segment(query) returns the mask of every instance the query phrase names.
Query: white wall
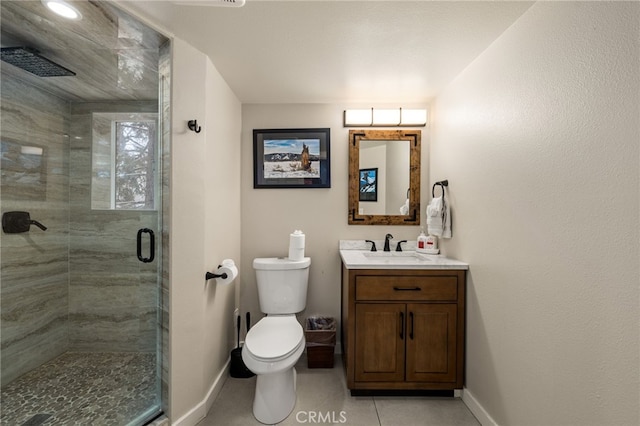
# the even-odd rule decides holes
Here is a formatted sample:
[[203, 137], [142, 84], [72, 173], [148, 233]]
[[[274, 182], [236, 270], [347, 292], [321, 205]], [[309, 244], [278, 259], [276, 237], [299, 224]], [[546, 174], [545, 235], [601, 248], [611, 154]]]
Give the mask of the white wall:
[[[226, 377], [225, 369], [233, 343], [233, 314], [239, 278], [233, 286], [217, 287], [214, 281], [205, 282], [205, 271], [213, 271], [225, 257], [240, 262], [240, 171], [240, 104], [207, 57], [179, 39], [173, 39], [172, 98], [171, 198], [170, 335], [170, 401], [169, 414], [172, 424], [193, 425], [205, 415], [216, 393]], [[197, 134], [187, 129], [187, 120], [196, 119], [203, 130]]]
[[[287, 256], [288, 252], [289, 234], [296, 229], [302, 229], [306, 235], [306, 256], [311, 256], [311, 261], [307, 309], [298, 315], [299, 319], [318, 314], [340, 318], [340, 263], [338, 244], [340, 239], [368, 239], [383, 240], [386, 233], [391, 232], [397, 239], [415, 239], [419, 233], [419, 226], [364, 226], [348, 225], [348, 129], [342, 126], [344, 108], [364, 107], [360, 105], [314, 104], [243, 104], [242, 109], [242, 270], [241, 307], [244, 312], [249, 310], [256, 321], [261, 317], [258, 301], [252, 261], [257, 257]], [[253, 129], [311, 128], [329, 127], [331, 131], [331, 188], [293, 189], [253, 189]], [[426, 200], [426, 195], [430, 190], [427, 180], [428, 172], [429, 128], [422, 128], [422, 200]], [[426, 105], [401, 105], [407, 108], [425, 108]], [[373, 105], [377, 107], [388, 107], [388, 105]], [[422, 224], [426, 220], [421, 213]], [[423, 203], [422, 213], [427, 204]]]
[[[223, 259], [230, 258], [239, 265], [241, 260], [240, 225], [240, 170], [241, 104], [211, 62], [207, 60], [207, 93], [206, 145], [204, 173], [204, 194], [206, 201], [204, 248], [205, 258], [204, 264], [207, 270], [214, 271]], [[228, 361], [231, 349], [235, 348], [235, 320], [233, 312], [237, 305], [236, 300], [242, 276], [238, 276], [235, 282], [227, 286], [217, 286], [214, 280], [207, 284], [204, 305], [203, 339], [206, 343], [205, 349], [204, 376], [206, 385], [222, 385], [227, 371], [218, 384], [218, 376]], [[214, 401], [210, 396], [207, 402], [207, 410]]]
[[395, 214], [400, 214], [400, 207], [404, 205], [406, 201], [410, 184], [410, 157], [409, 155], [411, 142], [407, 141], [404, 143], [387, 144], [386, 156], [387, 158], [387, 164], [394, 166], [390, 173], [386, 173], [386, 184], [391, 188], [405, 188], [405, 191], [389, 191], [385, 194], [387, 209], [386, 211]]
[[433, 121], [431, 180], [449, 178], [454, 214], [454, 239], [442, 245], [446, 254], [470, 262], [467, 329], [466, 400], [486, 409], [484, 420], [503, 425], [639, 425], [639, 200], [640, 10], [640, 3], [538, 2], [480, 56], [437, 99]]

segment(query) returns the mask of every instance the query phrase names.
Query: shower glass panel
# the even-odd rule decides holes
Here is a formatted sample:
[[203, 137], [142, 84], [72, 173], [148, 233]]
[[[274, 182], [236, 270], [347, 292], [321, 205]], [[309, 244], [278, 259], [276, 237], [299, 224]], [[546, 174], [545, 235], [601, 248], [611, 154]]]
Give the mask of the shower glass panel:
[[163, 290], [167, 274], [163, 253], [168, 233], [163, 227], [163, 212], [168, 206], [161, 191], [168, 188], [163, 159], [167, 159], [167, 123], [170, 44], [167, 39], [106, 1], [74, 1], [84, 20], [71, 24], [53, 17], [40, 1], [1, 1], [0, 6], [2, 45], [28, 46], [76, 74], [59, 77], [38, 77], [14, 63], [0, 62], [0, 120], [1, 178], [0, 207], [3, 214], [10, 211], [26, 212], [47, 230], [32, 225], [27, 232], [2, 232], [0, 243], [0, 369], [1, 401], [0, 424], [30, 425], [69, 424], [140, 425], [161, 414], [167, 389], [162, 367], [163, 339]]

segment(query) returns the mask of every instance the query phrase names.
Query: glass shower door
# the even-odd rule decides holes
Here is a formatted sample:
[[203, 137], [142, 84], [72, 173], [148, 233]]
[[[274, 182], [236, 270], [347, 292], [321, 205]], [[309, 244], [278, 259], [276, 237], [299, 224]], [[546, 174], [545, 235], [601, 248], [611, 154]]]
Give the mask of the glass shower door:
[[108, 1], [74, 1], [84, 18], [70, 23], [56, 17], [39, 1], [1, 0], [2, 39], [13, 45], [39, 50], [44, 57], [72, 71], [72, 75], [51, 78], [31, 73], [25, 63], [0, 61], [1, 212], [27, 212], [47, 230], [32, 226], [20, 232], [0, 232], [0, 425], [74, 424], [95, 425], [140, 425], [160, 412], [167, 395], [166, 373], [161, 369], [167, 309], [161, 295], [168, 284], [162, 248], [167, 246], [168, 233], [163, 224], [162, 212], [169, 210], [161, 190], [169, 187], [161, 165], [168, 153], [171, 45], [169, 39]]
[[[103, 108], [94, 104], [86, 109], [78, 107], [74, 112], [71, 135], [80, 135], [70, 147], [70, 224], [69, 345], [73, 351], [95, 354], [106, 354], [110, 366], [103, 379], [111, 381], [118, 391], [113, 392], [105, 387], [106, 394], [114, 400], [112, 415], [120, 419], [120, 423], [141, 421], [160, 412], [161, 354], [162, 235], [161, 152], [159, 140], [157, 102], [136, 108], [124, 101], [117, 109], [124, 112], [102, 112]], [[112, 382], [111, 375], [119, 378]]]
[[[27, 211], [47, 229], [32, 227], [27, 232], [11, 233], [3, 232], [1, 266], [2, 410], [0, 424], [87, 424], [140, 425], [161, 412], [161, 356], [162, 220], [160, 152], [155, 112], [107, 113], [107, 132], [102, 132], [105, 116], [96, 104], [57, 110], [41, 102], [36, 106], [12, 104], [13, 86], [3, 75], [2, 108], [25, 108], [35, 119], [59, 122], [62, 130], [42, 137], [49, 143], [39, 143], [33, 132], [26, 138], [13, 137], [17, 122], [2, 121], [2, 211]], [[96, 143], [120, 144], [122, 149], [109, 148], [110, 163], [106, 172], [101, 169], [100, 149], [93, 149]], [[102, 176], [110, 181], [108, 190], [91, 181], [94, 176]], [[96, 205], [92, 200], [107, 193], [107, 205]], [[134, 137], [128, 128], [139, 119], [142, 123]]]

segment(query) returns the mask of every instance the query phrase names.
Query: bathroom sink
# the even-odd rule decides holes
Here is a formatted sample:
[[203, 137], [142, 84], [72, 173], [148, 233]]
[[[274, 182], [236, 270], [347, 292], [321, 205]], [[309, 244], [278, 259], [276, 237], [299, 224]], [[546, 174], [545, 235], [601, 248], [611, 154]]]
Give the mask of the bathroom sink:
[[428, 258], [418, 253], [414, 252], [364, 252], [363, 255], [368, 258], [381, 259], [392, 259], [399, 262], [406, 261], [429, 260]]
[[346, 264], [356, 264], [369, 267], [376, 268], [392, 269], [397, 267], [402, 268], [417, 266], [432, 265], [435, 257], [412, 251], [407, 251], [399, 252], [393, 251], [389, 252], [379, 251], [373, 252], [366, 250], [341, 250], [341, 255], [343, 260], [347, 260]]
[[428, 256], [414, 251], [396, 252], [368, 252], [362, 252], [362, 256], [372, 264], [383, 265], [388, 267], [392, 267], [395, 265], [423, 265], [426, 263], [430, 263], [433, 261]]
[[468, 269], [468, 264], [439, 255], [424, 254], [409, 250], [401, 252], [392, 251], [388, 252], [380, 251], [372, 252], [368, 250], [354, 249], [340, 249], [340, 255], [344, 265], [348, 269]]

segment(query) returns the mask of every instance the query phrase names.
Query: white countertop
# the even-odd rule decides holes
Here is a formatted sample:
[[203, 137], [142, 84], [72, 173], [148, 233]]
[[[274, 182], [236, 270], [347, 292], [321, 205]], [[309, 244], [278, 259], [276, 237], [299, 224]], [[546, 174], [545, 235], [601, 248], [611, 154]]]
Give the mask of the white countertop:
[[370, 252], [370, 243], [365, 243], [364, 240], [340, 240], [340, 255], [344, 266], [348, 269], [431, 269], [435, 270], [440, 269], [447, 269], [468, 270], [470, 266], [466, 263], [440, 255], [433, 255], [415, 252], [415, 242], [412, 244], [407, 243], [407, 250], [400, 252], [396, 252], [394, 243], [391, 252], [384, 252], [376, 240], [378, 251], [374, 252]]

